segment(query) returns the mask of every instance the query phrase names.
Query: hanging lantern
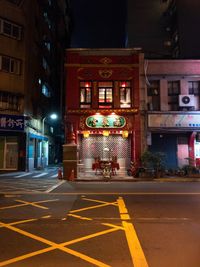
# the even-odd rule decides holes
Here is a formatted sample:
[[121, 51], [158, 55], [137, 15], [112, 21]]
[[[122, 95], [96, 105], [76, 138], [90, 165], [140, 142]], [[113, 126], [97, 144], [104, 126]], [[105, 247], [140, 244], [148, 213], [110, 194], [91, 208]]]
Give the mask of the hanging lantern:
[[108, 130], [104, 130], [103, 132], [103, 136], [107, 136], [105, 137], [109, 136], [110, 132]]
[[122, 137], [124, 138], [128, 138], [129, 132], [127, 131], [122, 131]]
[[90, 133], [89, 131], [83, 131], [83, 136], [84, 138], [88, 138]]

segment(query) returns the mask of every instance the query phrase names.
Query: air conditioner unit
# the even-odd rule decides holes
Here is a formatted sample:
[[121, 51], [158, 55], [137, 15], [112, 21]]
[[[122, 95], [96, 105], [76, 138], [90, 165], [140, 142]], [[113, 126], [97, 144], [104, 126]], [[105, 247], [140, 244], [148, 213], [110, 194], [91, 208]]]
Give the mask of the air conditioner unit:
[[194, 105], [194, 95], [179, 95], [179, 106], [182, 107], [193, 107]]

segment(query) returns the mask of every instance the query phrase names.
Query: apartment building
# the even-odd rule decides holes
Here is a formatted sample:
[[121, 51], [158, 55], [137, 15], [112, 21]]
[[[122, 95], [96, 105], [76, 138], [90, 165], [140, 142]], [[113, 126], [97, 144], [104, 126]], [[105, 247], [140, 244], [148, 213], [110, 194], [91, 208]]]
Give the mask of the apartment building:
[[166, 164], [168, 168], [175, 169], [189, 163], [189, 158], [195, 167], [200, 165], [200, 60], [147, 60], [145, 64], [146, 94], [141, 94], [141, 102], [142, 98], [146, 104], [146, 111], [144, 108], [144, 113], [146, 117], [146, 122], [144, 127], [146, 127], [146, 143], [148, 148], [152, 151], [160, 151], [166, 153]]
[[[68, 31], [69, 18], [67, 13], [68, 9], [68, 2], [63, 0], [58, 1], [44, 0], [40, 1], [2, 0], [0, 3], [0, 148], [0, 170], [28, 170], [43, 167], [54, 161], [58, 148], [56, 148], [55, 139], [61, 133], [54, 130], [59, 128], [49, 120], [49, 116], [52, 112], [56, 112], [60, 116], [62, 116], [61, 100], [63, 85], [63, 59], [64, 49], [67, 45], [69, 36], [67, 35]], [[56, 139], [56, 143], [61, 142]]]

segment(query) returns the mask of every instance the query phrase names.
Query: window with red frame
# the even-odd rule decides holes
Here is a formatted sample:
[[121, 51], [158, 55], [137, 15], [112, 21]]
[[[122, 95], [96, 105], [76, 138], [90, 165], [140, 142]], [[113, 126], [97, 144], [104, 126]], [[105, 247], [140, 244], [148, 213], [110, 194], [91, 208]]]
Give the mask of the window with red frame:
[[120, 97], [120, 108], [130, 108], [131, 106], [131, 92], [130, 81], [121, 81], [120, 83], [119, 81]]
[[108, 82], [104, 81], [105, 82], [98, 82], [98, 104], [99, 108], [112, 108], [113, 104], [113, 82], [107, 81]]
[[80, 107], [83, 108], [89, 108], [91, 107], [92, 95], [92, 83], [90, 82], [86, 82], [88, 81], [84, 82], [82, 82], [84, 81], [80, 82]]

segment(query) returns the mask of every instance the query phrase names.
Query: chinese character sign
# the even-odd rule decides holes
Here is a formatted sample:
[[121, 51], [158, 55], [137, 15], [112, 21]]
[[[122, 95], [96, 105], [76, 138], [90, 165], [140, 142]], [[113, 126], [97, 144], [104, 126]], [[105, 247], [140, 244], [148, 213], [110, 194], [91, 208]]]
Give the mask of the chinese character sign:
[[0, 130], [4, 130], [17, 131], [24, 131], [24, 116], [21, 116], [0, 114]]
[[126, 125], [126, 121], [124, 117], [116, 115], [110, 115], [106, 116], [100, 115], [93, 115], [95, 116], [91, 116], [87, 117], [86, 121], [86, 125], [91, 128], [121, 128], [125, 126]]

